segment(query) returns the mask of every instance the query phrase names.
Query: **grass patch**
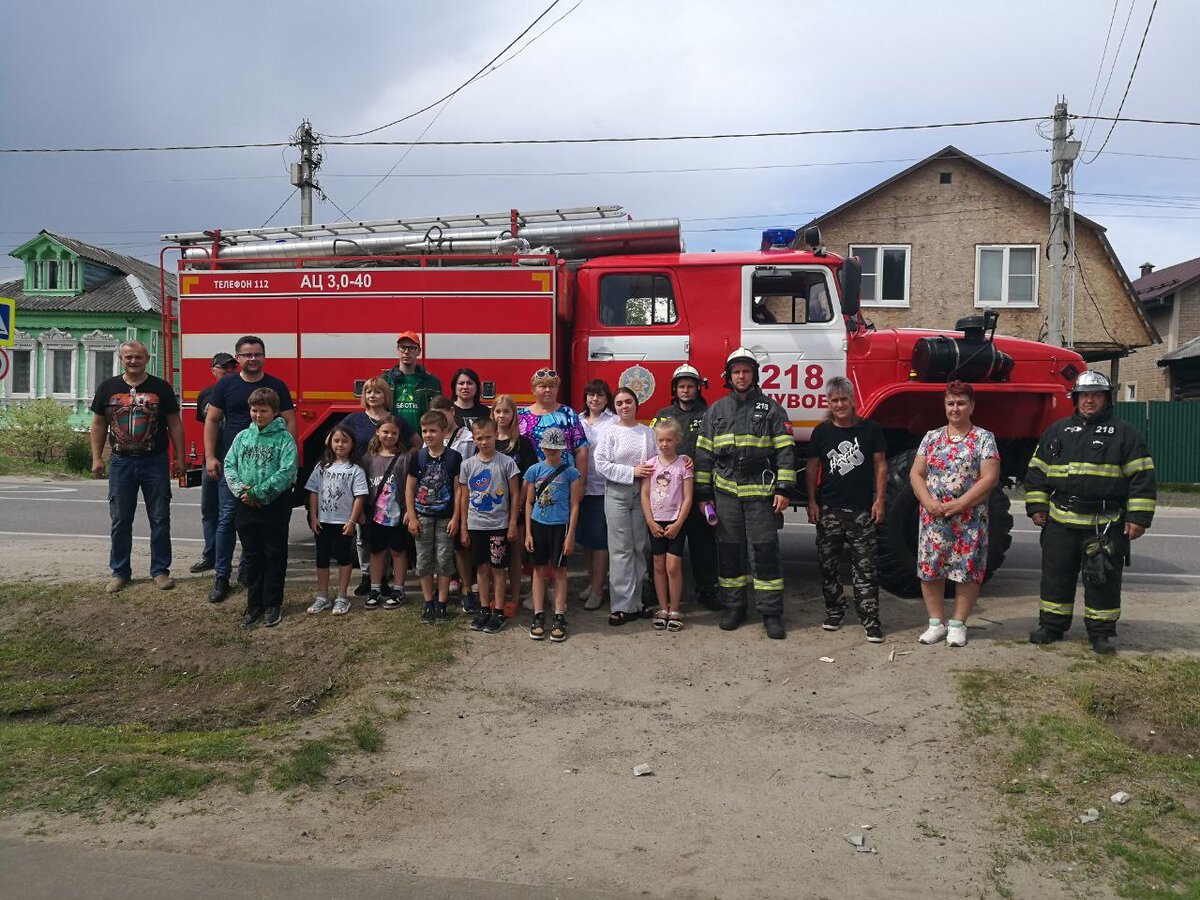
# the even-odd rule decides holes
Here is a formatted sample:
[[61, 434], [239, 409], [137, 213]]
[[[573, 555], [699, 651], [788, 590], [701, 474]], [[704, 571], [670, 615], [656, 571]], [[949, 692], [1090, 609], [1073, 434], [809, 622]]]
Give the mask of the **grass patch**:
[[[1067, 865], [1076, 867], [1072, 877], [1107, 878], [1122, 897], [1146, 897], [1167, 894], [1200, 897], [1200, 742], [1200, 659], [1189, 657], [1121, 657], [1114, 659], [1080, 661], [1056, 676], [1045, 672], [972, 670], [960, 678], [964, 730], [977, 741], [983, 761], [992, 769], [996, 789], [1007, 797], [1008, 813], [1022, 823], [1025, 842], [1035, 857], [1065, 874]], [[1090, 807], [1100, 811], [1100, 821], [1084, 826], [1077, 817]], [[1118, 790], [1127, 790], [1134, 798], [1123, 807], [1108, 799]]]
[[[412, 609], [388, 616], [364, 616], [340, 629], [298, 614], [305, 592], [296, 589], [282, 629], [241, 630], [236, 612], [204, 603], [202, 581], [180, 583], [167, 604], [151, 585], [135, 583], [115, 598], [104, 594], [100, 581], [62, 585], [0, 583], [0, 813], [33, 808], [53, 814], [122, 815], [145, 810], [162, 801], [188, 799], [219, 783], [247, 793], [266, 788], [283, 791], [320, 786], [343, 753], [378, 753], [384, 746], [383, 723], [392, 721], [408, 699], [406, 687], [420, 672], [453, 659], [454, 631], [421, 628]], [[295, 742], [300, 726], [322, 739]], [[378, 686], [391, 685], [377, 707]]]
[[0, 475], [23, 476], [33, 477], [40, 476], [66, 476], [81, 477], [80, 473], [71, 469], [64, 459], [56, 459], [46, 462], [39, 463], [32, 459], [0, 454]]
[[270, 773], [269, 781], [274, 790], [283, 791], [302, 786], [316, 786], [325, 779], [334, 762], [334, 747], [331, 742], [322, 740], [311, 740], [303, 742], [289, 753]]

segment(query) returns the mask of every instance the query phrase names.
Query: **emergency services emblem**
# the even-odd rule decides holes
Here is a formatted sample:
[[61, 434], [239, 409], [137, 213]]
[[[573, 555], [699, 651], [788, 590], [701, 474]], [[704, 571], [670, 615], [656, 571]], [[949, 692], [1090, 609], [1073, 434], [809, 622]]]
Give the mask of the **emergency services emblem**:
[[632, 366], [621, 373], [618, 380], [618, 386], [633, 391], [638, 400], [639, 404], [645, 403], [653, 394], [655, 389], [655, 380], [653, 374], [647, 369], [641, 366]]

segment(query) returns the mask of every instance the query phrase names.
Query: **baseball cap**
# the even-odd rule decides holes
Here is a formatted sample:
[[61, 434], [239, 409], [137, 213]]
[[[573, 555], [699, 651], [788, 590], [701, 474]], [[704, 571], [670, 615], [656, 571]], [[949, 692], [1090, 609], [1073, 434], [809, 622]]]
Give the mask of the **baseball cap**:
[[214, 354], [211, 360], [211, 366], [224, 368], [230, 364], [236, 362], [235, 358], [230, 354], [225, 352], [219, 352]]
[[540, 440], [540, 446], [543, 450], [550, 449], [565, 450], [567, 446], [564, 433], [560, 428], [554, 427], [546, 429], [542, 434]]
[[416, 332], [412, 331], [406, 331], [400, 333], [397, 337], [396, 342], [398, 346], [404, 340], [410, 341], [420, 347], [422, 343], [420, 338]]

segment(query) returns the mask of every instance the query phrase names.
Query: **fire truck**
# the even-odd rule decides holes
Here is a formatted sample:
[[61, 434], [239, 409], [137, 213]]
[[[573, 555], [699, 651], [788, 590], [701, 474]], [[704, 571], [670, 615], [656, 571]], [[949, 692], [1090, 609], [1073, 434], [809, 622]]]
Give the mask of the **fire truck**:
[[[179, 305], [163, 304], [164, 348], [179, 338], [180, 358], [166, 363], [179, 376], [185, 409], [211, 380], [208, 361], [215, 352], [232, 352], [240, 334], [264, 338], [268, 372], [286, 381], [294, 395], [302, 459], [311, 466], [329, 430], [343, 416], [360, 408], [361, 383], [395, 364], [396, 334], [412, 330], [422, 335], [423, 364], [444, 383], [457, 366], [470, 366], [481, 375], [484, 402], [502, 392], [528, 402], [532, 372], [551, 367], [562, 377], [561, 400], [580, 409], [582, 385], [595, 378], [634, 389], [647, 416], [670, 402], [670, 373], [685, 361], [705, 375], [710, 396], [720, 392], [724, 359], [735, 347], [750, 347], [761, 362], [761, 388], [787, 410], [802, 459], [813, 427], [826, 415], [825, 383], [834, 375], [846, 375], [855, 386], [858, 413], [878, 421], [887, 435], [889, 462], [887, 517], [878, 534], [881, 585], [900, 596], [916, 596], [916, 500], [907, 481], [915, 450], [926, 431], [944, 424], [943, 384], [955, 378], [973, 383], [978, 401], [973, 420], [996, 434], [1002, 454], [1003, 485], [1020, 478], [1040, 432], [1070, 408], [1067, 391], [1084, 362], [1073, 350], [996, 335], [997, 314], [987, 311], [958, 321], [953, 330], [875, 329], [859, 309], [861, 265], [823, 249], [817, 230], [769, 229], [757, 251], [684, 253], [678, 219], [634, 220], [617, 205], [586, 208], [166, 235], [162, 259], [175, 259]], [[1011, 542], [1012, 519], [1006, 494], [998, 488], [990, 499], [989, 575], [999, 568]], [[190, 459], [198, 465], [204, 448], [199, 424], [185, 414]]]

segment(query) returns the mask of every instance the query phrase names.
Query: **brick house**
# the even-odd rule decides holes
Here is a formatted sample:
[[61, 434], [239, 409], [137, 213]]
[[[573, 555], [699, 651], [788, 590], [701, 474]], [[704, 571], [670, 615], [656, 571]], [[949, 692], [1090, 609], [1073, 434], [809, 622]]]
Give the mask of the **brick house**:
[[[90, 403], [98, 382], [121, 371], [117, 351], [121, 341], [140, 340], [150, 352], [149, 372], [162, 376], [160, 279], [158, 266], [45, 230], [8, 254], [25, 264], [24, 278], [0, 284], [0, 296], [16, 300], [16, 319], [9, 377], [0, 385], [0, 405], [41, 397], [53, 397], [71, 410], [71, 424], [80, 429], [91, 422]], [[167, 274], [167, 294], [175, 302], [175, 276]]]
[[1162, 337], [1162, 345], [1141, 350], [1122, 363], [1120, 369], [1119, 398], [1125, 400], [1200, 399], [1193, 370], [1200, 352], [1200, 347], [1191, 346], [1200, 335], [1200, 257], [1158, 270], [1150, 262], [1141, 265], [1141, 277], [1133, 282], [1133, 287], [1146, 315]]
[[[1043, 275], [1049, 232], [1049, 198], [950, 145], [938, 152], [808, 223], [820, 225], [823, 243], [836, 253], [861, 257], [863, 265], [863, 312], [878, 327], [952, 328], [957, 320], [987, 307], [1000, 312], [999, 331], [1035, 341], [1045, 337], [1049, 288]], [[1133, 288], [1099, 224], [1075, 214], [1079, 266], [1074, 313], [1074, 348], [1091, 363], [1116, 362], [1133, 350], [1158, 342], [1158, 336], [1134, 295]]]

